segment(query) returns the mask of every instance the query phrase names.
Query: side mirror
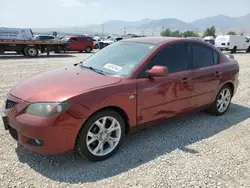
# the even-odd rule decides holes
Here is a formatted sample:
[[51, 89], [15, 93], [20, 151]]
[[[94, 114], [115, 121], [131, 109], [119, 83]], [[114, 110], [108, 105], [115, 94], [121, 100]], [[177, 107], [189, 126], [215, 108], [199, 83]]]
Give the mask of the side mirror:
[[169, 72], [168, 74], [168, 68], [165, 66], [154, 66], [149, 70], [147, 71], [148, 75], [152, 77], [157, 77], [168, 76]]

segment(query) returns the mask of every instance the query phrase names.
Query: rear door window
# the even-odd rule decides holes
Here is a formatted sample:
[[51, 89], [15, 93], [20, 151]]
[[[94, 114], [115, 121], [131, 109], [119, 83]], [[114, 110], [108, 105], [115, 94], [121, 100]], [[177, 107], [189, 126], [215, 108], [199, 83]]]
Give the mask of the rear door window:
[[87, 42], [87, 38], [82, 37], [78, 39], [80, 40], [78, 41], [83, 42]]
[[218, 53], [212, 49], [204, 45], [196, 43], [193, 43], [192, 46], [192, 50], [193, 68], [199, 68], [211, 66], [217, 64], [218, 64]]

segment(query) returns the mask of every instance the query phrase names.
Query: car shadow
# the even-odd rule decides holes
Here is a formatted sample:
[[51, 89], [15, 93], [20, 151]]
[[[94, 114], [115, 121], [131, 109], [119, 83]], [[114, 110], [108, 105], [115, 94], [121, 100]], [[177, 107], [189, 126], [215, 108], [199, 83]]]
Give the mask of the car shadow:
[[36, 59], [51, 58], [71, 58], [76, 56], [69, 54], [50, 54], [50, 56], [48, 56], [44, 54], [34, 58], [27, 57], [17, 54], [3, 54], [5, 55], [0, 55], [0, 60], [4, 60], [19, 59]]
[[222, 116], [217, 117], [201, 112], [175, 118], [169, 119], [166, 125], [153, 126], [135, 134], [127, 136], [122, 147], [120, 149], [114, 156], [104, 161], [94, 163], [82, 158], [77, 153], [52, 156], [45, 156], [30, 151], [21, 146], [16, 147], [16, 152], [20, 162], [25, 163], [37, 172], [46, 177], [57, 181], [71, 183], [77, 183], [92, 182], [108, 178], [123, 173], [155, 159], [160, 156], [165, 155], [173, 151], [178, 149], [193, 155], [198, 155], [200, 150], [195, 150], [188, 147], [189, 145], [211, 137], [233, 126], [240, 126], [236, 124], [250, 118], [250, 108], [235, 104], [232, 104], [230, 110]]

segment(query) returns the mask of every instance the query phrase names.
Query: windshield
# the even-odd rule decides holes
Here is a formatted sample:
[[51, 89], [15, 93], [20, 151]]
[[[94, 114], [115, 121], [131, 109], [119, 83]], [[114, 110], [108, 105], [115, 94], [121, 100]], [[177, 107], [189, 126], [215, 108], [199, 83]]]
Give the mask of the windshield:
[[63, 42], [67, 42], [69, 39], [69, 37], [64, 37], [61, 39]]
[[142, 43], [130, 42], [126, 42], [120, 41], [106, 47], [95, 54], [91, 56], [83, 62], [83, 65], [87, 67], [91, 67], [95, 69], [99, 70], [108, 75], [112, 75], [127, 76], [141, 63], [144, 58], [148, 55], [155, 49], [155, 45], [154, 44]]

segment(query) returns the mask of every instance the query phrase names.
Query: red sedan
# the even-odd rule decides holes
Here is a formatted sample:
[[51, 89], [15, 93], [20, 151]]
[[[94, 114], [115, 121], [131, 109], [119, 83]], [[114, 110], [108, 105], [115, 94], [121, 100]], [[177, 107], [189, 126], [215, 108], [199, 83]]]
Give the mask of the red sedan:
[[218, 116], [223, 114], [228, 110], [231, 100], [237, 89], [239, 68], [238, 63], [232, 56], [228, 57], [219, 50], [211, 45], [204, 42], [190, 39], [155, 37], [149, 38], [134, 38], [117, 42], [101, 50], [84, 61], [68, 67], [64, 67], [35, 75], [20, 83], [7, 94], [4, 110], [2, 114], [5, 129], [9, 131], [12, 137], [25, 147], [36, 152], [44, 154], [59, 154], [76, 150], [83, 156], [94, 161], [104, 160], [116, 152], [126, 134], [141, 127], [155, 124], [174, 116], [192, 111], [205, 109], [210, 113]]

